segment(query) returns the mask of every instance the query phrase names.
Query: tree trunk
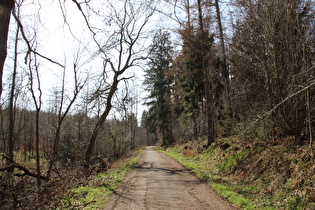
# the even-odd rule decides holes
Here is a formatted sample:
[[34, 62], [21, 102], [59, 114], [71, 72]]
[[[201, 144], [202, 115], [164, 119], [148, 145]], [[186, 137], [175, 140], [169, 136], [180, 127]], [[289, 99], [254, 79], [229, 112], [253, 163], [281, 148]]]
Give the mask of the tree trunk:
[[313, 141], [313, 136], [312, 123], [311, 119], [312, 120], [311, 116], [310, 97], [310, 88], [306, 90], [306, 100], [307, 114], [307, 118], [309, 133], [309, 137], [310, 143], [309, 141], [310, 150], [312, 158], [312, 159], [314, 158]]
[[8, 32], [10, 20], [11, 11], [14, 5], [14, 0], [0, 0], [0, 98], [2, 94], [2, 82], [3, 70], [5, 61], [7, 54], [7, 44]]
[[201, 0], [196, 1], [198, 2], [198, 15], [199, 23], [200, 31], [203, 35], [204, 32], [203, 19], [201, 4]]
[[95, 145], [96, 139], [98, 135], [101, 130], [104, 123], [112, 107], [112, 99], [117, 89], [118, 83], [119, 83], [118, 76], [122, 73], [119, 71], [117, 72], [115, 72], [114, 79], [113, 83], [110, 89], [107, 99], [105, 111], [102, 114], [98, 120], [93, 130], [89, 140], [89, 144], [85, 155], [85, 161], [87, 164], [90, 160], [92, 153], [94, 145]]
[[211, 94], [216, 94], [212, 91], [211, 84], [210, 72], [209, 63], [209, 53], [211, 45], [209, 41], [208, 34], [204, 29], [203, 18], [201, 4], [201, 0], [198, 0], [199, 25], [200, 29], [200, 34], [202, 41], [202, 47], [201, 51], [202, 59], [202, 66], [204, 73], [204, 82], [205, 96], [205, 100], [207, 124], [207, 146], [210, 146], [214, 141], [214, 117], [215, 119], [213, 108], [215, 101], [210, 100], [213, 98]]
[[8, 156], [10, 159], [10, 160], [14, 162], [14, 151], [13, 153], [14, 147], [14, 140], [15, 120], [15, 107], [14, 102], [16, 81], [17, 67], [17, 63], [18, 51], [17, 53], [18, 46], [18, 42], [19, 26], [17, 26], [16, 34], [15, 38], [14, 57], [14, 63], [12, 77], [11, 89], [10, 93], [9, 104], [9, 129], [8, 148]]
[[38, 194], [40, 194], [41, 184], [41, 177], [40, 160], [40, 152], [39, 143], [39, 120], [40, 108], [38, 109], [36, 109], [36, 168], [37, 178], [37, 182]]
[[53, 150], [51, 160], [50, 160], [48, 169], [47, 174], [47, 179], [50, 179], [52, 168], [58, 158], [59, 145], [60, 141], [60, 134], [62, 122], [61, 123], [59, 118], [58, 122], [58, 126], [56, 130], [54, 142], [53, 146]]
[[78, 81], [77, 74], [76, 64], [74, 64], [74, 76], [75, 88], [73, 97], [63, 113], [63, 108], [65, 93], [65, 75], [66, 69], [64, 69], [63, 74], [62, 88], [60, 105], [58, 113], [58, 123], [55, 135], [54, 143], [53, 147], [53, 151], [51, 159], [49, 163], [49, 166], [47, 174], [47, 179], [49, 179], [51, 175], [52, 168], [56, 160], [58, 159], [61, 130], [63, 122], [65, 118], [69, 112], [71, 107], [75, 101], [79, 93], [83, 87], [84, 86], [80, 87], [80, 85]]
[[209, 75], [209, 70], [205, 71], [207, 72], [205, 78], [205, 87], [206, 91], [205, 94], [206, 100], [205, 98], [206, 103], [206, 107], [207, 129], [207, 147], [209, 147], [214, 141], [215, 134], [214, 130], [214, 126], [215, 122], [214, 123], [215, 118], [213, 109], [213, 105], [215, 102], [211, 100], [211, 85], [209, 81], [210, 80]]
[[193, 120], [193, 136], [194, 140], [198, 139], [198, 127], [197, 118], [198, 117], [194, 116], [192, 122]]
[[221, 15], [219, 3], [219, 0], [215, 0], [215, 4], [217, 16], [219, 31], [220, 35], [220, 39], [222, 51], [223, 57], [223, 70], [222, 74], [223, 74], [225, 80], [226, 86], [228, 92], [229, 94], [229, 72], [227, 66], [227, 58], [225, 45], [224, 38], [223, 28], [222, 26]]

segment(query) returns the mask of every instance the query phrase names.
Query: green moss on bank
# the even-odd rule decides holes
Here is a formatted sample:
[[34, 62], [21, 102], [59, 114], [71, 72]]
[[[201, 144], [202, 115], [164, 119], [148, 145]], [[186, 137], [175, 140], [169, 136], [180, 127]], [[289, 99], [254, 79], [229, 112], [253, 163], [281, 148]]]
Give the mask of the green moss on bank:
[[[185, 151], [180, 151], [178, 147], [170, 148], [163, 152], [167, 154], [172, 157], [183, 165], [187, 168], [192, 170], [197, 176], [203, 180], [208, 182], [211, 186], [214, 189], [218, 192], [224, 197], [236, 206], [240, 208], [249, 209], [257, 209], [257, 205], [246, 197], [254, 192], [257, 188], [246, 187], [229, 184], [225, 178], [219, 172], [220, 170], [225, 171], [233, 170], [232, 169], [236, 164], [237, 160], [241, 159], [244, 155], [244, 152], [221, 159], [219, 156], [213, 156], [214, 153], [218, 154], [219, 151], [209, 150], [197, 155], [191, 156], [185, 156]], [[208, 160], [212, 159], [212, 161]]]
[[224, 197], [236, 206], [243, 209], [315, 209], [315, 193], [314, 187], [315, 176], [311, 169], [314, 168], [314, 160], [310, 160], [307, 151], [308, 147], [288, 147], [288, 143], [284, 142], [279, 145], [269, 145], [258, 142], [247, 145], [241, 144], [229, 139], [223, 139], [213, 144], [207, 149], [203, 148], [201, 142], [191, 142], [179, 145], [173, 145], [164, 152], [178, 161], [183, 165], [193, 171], [197, 176], [206, 181], [217, 191]]

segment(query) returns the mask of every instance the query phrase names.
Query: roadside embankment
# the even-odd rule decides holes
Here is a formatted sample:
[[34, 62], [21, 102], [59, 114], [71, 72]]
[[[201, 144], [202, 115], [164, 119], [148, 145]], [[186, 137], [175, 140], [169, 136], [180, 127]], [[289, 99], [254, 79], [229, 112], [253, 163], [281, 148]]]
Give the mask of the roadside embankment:
[[277, 142], [272, 143], [255, 141], [245, 144], [233, 138], [219, 140], [206, 149], [202, 146], [206, 143], [194, 141], [183, 144], [176, 144], [166, 149], [165, 153], [169, 155], [194, 172], [202, 179], [206, 181], [216, 190], [222, 195], [237, 206], [244, 209], [315, 209], [315, 162], [311, 155], [309, 145], [299, 145], [293, 144], [294, 140], [290, 138]]

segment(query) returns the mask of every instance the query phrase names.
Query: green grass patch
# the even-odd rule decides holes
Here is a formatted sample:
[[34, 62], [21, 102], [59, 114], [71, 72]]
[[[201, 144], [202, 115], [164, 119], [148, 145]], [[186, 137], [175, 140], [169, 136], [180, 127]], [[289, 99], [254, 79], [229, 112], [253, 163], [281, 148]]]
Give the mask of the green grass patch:
[[253, 209], [257, 209], [256, 205], [255, 205], [249, 200], [245, 198], [240, 194], [234, 191], [235, 187], [236, 186], [231, 186], [220, 184], [214, 182], [210, 182], [210, 184], [214, 190], [215, 189], [218, 192], [224, 197], [228, 199], [231, 203], [235, 204], [237, 207], [250, 210]]
[[212, 165], [208, 163], [209, 155], [208, 153], [201, 154], [201, 155], [186, 157], [181, 153], [175, 152], [171, 150], [166, 150], [168, 151], [162, 151], [179, 162], [184, 166], [189, 169], [190, 169], [199, 177], [203, 180], [207, 181], [210, 180], [220, 180], [222, 177], [217, 174], [216, 173], [214, 169], [212, 169], [216, 166], [212, 164]]
[[68, 198], [66, 202], [69, 205], [63, 206], [66, 208], [72, 208], [74, 207], [88, 209], [95, 209], [101, 207], [104, 203], [109, 198], [113, 191], [109, 188], [111, 187], [103, 186], [94, 187], [92, 186], [82, 186], [72, 190], [72, 197]]
[[250, 186], [237, 185], [232, 183], [232, 181], [228, 180], [223, 174], [232, 170], [238, 163], [238, 162], [248, 154], [248, 151], [244, 151], [232, 154], [226, 154], [222, 157], [222, 152], [220, 152], [218, 148], [213, 148], [202, 153], [194, 156], [185, 157], [185, 153], [183, 149], [181, 150], [177, 147], [174, 151], [171, 147], [166, 151], [162, 151], [173, 158], [179, 162], [184, 166], [194, 172], [197, 176], [203, 180], [208, 182], [211, 187], [218, 192], [218, 193], [236, 206], [242, 209], [246, 209], [250, 210], [255, 209], [265, 209], [267, 210], [278, 209], [278, 207], [268, 200], [262, 198], [258, 198], [254, 195], [258, 190], [256, 187]]
[[64, 208], [69, 208], [92, 209], [99, 209], [103, 206], [113, 193], [118, 186], [122, 183], [129, 171], [133, 169], [134, 165], [138, 162], [141, 156], [140, 150], [137, 155], [137, 156], [133, 157], [125, 162], [118, 168], [110, 170], [105, 173], [99, 174], [95, 176], [93, 180], [91, 180], [88, 186], [81, 186], [77, 188], [70, 190], [71, 194], [64, 202], [65, 203]]

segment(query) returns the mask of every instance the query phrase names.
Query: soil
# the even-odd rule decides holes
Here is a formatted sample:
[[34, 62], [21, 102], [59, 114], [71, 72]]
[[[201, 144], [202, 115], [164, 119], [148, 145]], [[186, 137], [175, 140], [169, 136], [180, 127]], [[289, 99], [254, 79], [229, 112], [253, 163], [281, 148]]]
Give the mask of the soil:
[[143, 154], [137, 166], [127, 177], [124, 183], [119, 187], [111, 198], [104, 207], [104, 209], [138, 209], [152, 209], [156, 210], [167, 209], [186, 209], [184, 210], [196, 209], [200, 210], [203, 209], [207, 210], [212, 209], [220, 210], [229, 209], [237, 209], [230, 204], [208, 185], [202, 182], [188, 170], [186, 169], [177, 162], [168, 156], [152, 149], [152, 147], [147, 147], [143, 152]]

